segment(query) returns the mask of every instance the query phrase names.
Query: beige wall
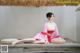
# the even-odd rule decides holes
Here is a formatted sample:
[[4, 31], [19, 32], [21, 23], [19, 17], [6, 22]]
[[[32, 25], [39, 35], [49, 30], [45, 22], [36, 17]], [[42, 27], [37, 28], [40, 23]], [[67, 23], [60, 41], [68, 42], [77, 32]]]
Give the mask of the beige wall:
[[70, 39], [76, 40], [76, 15], [75, 8], [76, 10], [77, 6], [66, 6], [68, 7], [62, 6], [58, 6], [44, 7], [38, 7], [40, 8], [32, 7], [26, 7], [16, 6], [18, 7], [10, 6], [0, 6], [0, 39], [5, 38], [25, 38], [32, 37], [37, 33], [41, 31], [43, 27], [44, 22], [45, 24], [46, 19], [45, 15], [46, 13], [52, 11], [50, 12], [54, 12], [56, 18], [55, 19], [56, 22], [58, 26], [60, 34], [65, 37], [72, 38]]

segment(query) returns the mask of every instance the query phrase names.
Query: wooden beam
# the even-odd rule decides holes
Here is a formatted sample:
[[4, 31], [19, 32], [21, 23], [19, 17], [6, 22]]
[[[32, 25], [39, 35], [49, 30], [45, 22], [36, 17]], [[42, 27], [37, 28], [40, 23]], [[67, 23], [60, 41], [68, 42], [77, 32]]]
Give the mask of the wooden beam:
[[0, 0], [0, 5], [8, 5], [13, 6], [11, 5], [16, 6], [37, 6], [35, 7], [44, 6], [56, 6], [69, 5], [79, 5], [80, 4], [80, 0]]

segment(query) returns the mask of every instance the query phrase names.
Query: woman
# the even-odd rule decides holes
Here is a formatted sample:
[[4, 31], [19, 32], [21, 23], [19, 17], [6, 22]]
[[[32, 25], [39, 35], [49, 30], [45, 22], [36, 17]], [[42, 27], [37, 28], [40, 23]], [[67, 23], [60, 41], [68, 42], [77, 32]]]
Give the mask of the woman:
[[42, 32], [38, 33], [35, 37], [34, 35], [34, 38], [30, 38], [19, 40], [12, 42], [12, 45], [14, 45], [21, 42], [26, 42], [33, 41], [33, 43], [47, 43], [45, 44], [50, 43], [63, 43], [67, 42], [63, 39], [64, 38], [59, 35], [57, 26], [55, 22], [54, 21], [54, 14], [52, 12], [48, 12], [46, 15], [46, 16], [48, 20], [45, 24]]
[[46, 16], [48, 20], [45, 24], [42, 32], [38, 33], [35, 37], [34, 35], [35, 42], [33, 43], [64, 43], [66, 41], [59, 35], [56, 23], [52, 20], [54, 20], [54, 14], [52, 12], [48, 12], [46, 15]]

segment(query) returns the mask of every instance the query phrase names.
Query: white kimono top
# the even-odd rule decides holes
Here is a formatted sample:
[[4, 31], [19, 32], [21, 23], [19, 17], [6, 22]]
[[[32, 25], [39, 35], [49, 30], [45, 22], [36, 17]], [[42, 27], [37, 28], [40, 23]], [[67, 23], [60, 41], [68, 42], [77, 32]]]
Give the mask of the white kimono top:
[[[57, 26], [55, 22], [46, 22], [44, 26], [43, 31], [34, 36], [34, 38], [36, 41], [47, 42], [51, 42], [52, 40], [52, 39], [61, 37], [59, 34]], [[51, 36], [48, 35], [49, 33], [50, 35]]]

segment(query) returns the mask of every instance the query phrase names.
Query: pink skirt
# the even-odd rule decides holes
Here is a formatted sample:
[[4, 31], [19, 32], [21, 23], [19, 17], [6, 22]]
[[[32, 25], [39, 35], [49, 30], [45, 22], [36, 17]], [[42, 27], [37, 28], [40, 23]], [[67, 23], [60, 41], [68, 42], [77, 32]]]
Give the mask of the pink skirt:
[[[38, 41], [45, 42], [46, 41], [50, 43], [52, 42], [52, 39], [62, 37], [59, 35], [53, 35], [49, 36], [48, 33], [42, 32], [39, 33], [35, 36], [34, 37], [35, 40]], [[51, 31], [47, 31], [52, 34], [52, 31], [50, 32]]]

